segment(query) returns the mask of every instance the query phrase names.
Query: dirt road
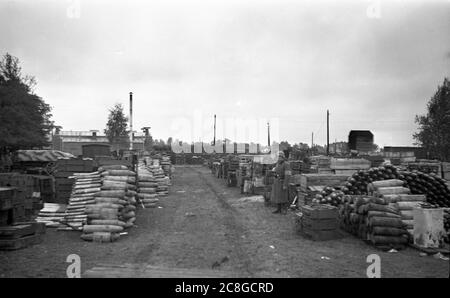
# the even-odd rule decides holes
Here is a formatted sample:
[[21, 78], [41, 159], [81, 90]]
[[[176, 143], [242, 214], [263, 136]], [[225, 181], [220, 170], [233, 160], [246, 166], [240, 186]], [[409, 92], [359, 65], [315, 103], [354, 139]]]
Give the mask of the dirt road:
[[48, 229], [42, 244], [21, 250], [10, 252], [0, 252], [0, 277], [66, 277], [66, 257], [70, 254], [78, 254], [81, 258], [83, 272], [101, 263], [118, 264], [129, 263], [146, 264], [164, 267], [211, 269], [231, 272], [241, 277], [365, 277], [368, 264], [366, 260], [368, 255], [375, 253], [381, 257], [381, 277], [449, 277], [449, 262], [429, 257], [420, 257], [418, 251], [409, 249], [396, 253], [385, 253], [375, 249], [350, 235], [342, 239], [334, 241], [314, 242], [303, 238], [294, 232], [294, 214], [280, 215], [271, 213], [272, 209], [265, 206], [263, 202], [251, 200], [241, 195], [238, 189], [226, 187], [224, 180], [213, 177], [207, 168], [193, 166], [177, 167], [169, 196], [161, 200], [161, 208], [138, 210], [137, 227], [130, 230], [128, 235], [123, 237], [114, 243], [103, 244], [80, 241], [79, 232], [59, 232]]

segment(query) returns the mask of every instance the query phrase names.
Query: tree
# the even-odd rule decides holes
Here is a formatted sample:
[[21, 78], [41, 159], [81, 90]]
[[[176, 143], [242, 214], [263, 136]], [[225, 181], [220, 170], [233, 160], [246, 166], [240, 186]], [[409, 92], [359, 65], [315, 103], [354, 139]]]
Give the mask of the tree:
[[415, 121], [419, 126], [418, 132], [413, 135], [417, 145], [424, 147], [432, 157], [440, 158], [438, 159], [445, 161], [450, 161], [450, 82], [446, 77], [442, 85], [443, 86], [438, 86], [438, 90], [430, 100], [427, 105], [427, 115], [416, 115]]
[[108, 139], [112, 143], [118, 142], [122, 139], [128, 139], [130, 131], [127, 129], [128, 119], [125, 115], [123, 111], [123, 106], [120, 104], [116, 104], [113, 108], [109, 110], [110, 112], [106, 126], [104, 132]]
[[49, 136], [54, 127], [54, 123], [51, 119], [51, 106], [45, 103], [43, 99], [34, 93], [34, 88], [36, 84], [36, 79], [32, 76], [23, 76], [21, 71], [20, 62], [18, 58], [6, 53], [0, 62], [0, 147], [12, 150], [22, 149], [40, 148], [49, 145]]

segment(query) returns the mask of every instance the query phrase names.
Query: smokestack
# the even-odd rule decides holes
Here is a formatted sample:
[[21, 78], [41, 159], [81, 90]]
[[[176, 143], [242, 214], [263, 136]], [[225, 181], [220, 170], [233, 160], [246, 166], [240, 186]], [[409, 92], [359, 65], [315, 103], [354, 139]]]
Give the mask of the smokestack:
[[133, 111], [133, 99], [132, 97], [133, 93], [131, 92], [129, 93], [130, 103], [130, 113], [129, 117], [130, 125], [130, 150], [133, 150], [133, 123], [132, 119]]

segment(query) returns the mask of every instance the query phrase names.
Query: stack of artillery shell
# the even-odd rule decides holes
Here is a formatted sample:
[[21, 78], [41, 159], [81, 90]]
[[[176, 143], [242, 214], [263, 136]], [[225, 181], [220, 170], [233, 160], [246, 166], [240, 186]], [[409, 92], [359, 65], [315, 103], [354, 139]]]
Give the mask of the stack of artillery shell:
[[156, 195], [160, 197], [161, 196], [167, 196], [170, 182], [170, 178], [165, 175], [163, 169], [159, 166], [150, 166], [148, 168], [150, 172], [153, 176], [157, 184], [156, 191]]
[[37, 218], [36, 217], [36, 222], [43, 223], [45, 223], [46, 227], [58, 228], [60, 226], [60, 222], [65, 218], [67, 205], [63, 204], [49, 203], [44, 203], [44, 208], [40, 210], [40, 211]]
[[165, 156], [163, 156], [160, 162], [162, 168], [164, 172], [165, 176], [170, 177], [171, 177], [171, 171], [172, 165], [169, 157]]
[[95, 203], [94, 195], [101, 190], [102, 181], [101, 180], [101, 176], [99, 172], [94, 172], [90, 173], [75, 173], [71, 178], [75, 179], [71, 195], [64, 219], [62, 220], [63, 224], [57, 230], [82, 230], [83, 225], [85, 224], [87, 220], [86, 207]]
[[398, 211], [402, 221], [408, 231], [409, 234], [412, 235], [414, 225], [413, 214], [413, 208], [419, 206], [420, 202], [424, 202], [427, 198], [423, 195], [411, 195], [409, 189], [403, 187], [404, 183], [402, 180], [391, 179], [391, 180], [378, 181], [371, 183], [368, 187], [369, 190], [373, 190], [374, 194], [377, 194], [385, 200], [390, 206]]
[[157, 207], [159, 200], [156, 193], [158, 185], [155, 178], [151, 172], [149, 171], [147, 167], [141, 165], [138, 169], [138, 196], [140, 200], [143, 204], [145, 208], [152, 208]]
[[117, 240], [125, 228], [133, 227], [136, 217], [136, 198], [135, 173], [120, 165], [114, 166], [105, 166], [99, 169], [102, 178], [100, 187], [94, 195], [94, 203], [86, 207], [86, 211], [88, 220], [88, 224], [83, 227], [83, 233], [81, 238], [88, 241], [109, 242]]
[[365, 197], [357, 197], [350, 203], [346, 203], [340, 206], [340, 215], [343, 228], [349, 232], [379, 248], [388, 250], [392, 248], [401, 249], [407, 245], [409, 238], [405, 225], [398, 210], [390, 205], [385, 199], [378, 197], [363, 196]]

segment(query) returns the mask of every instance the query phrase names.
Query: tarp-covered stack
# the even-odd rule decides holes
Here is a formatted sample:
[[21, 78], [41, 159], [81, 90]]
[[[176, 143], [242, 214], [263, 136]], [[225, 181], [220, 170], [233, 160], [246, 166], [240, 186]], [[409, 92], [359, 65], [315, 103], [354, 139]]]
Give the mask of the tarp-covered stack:
[[72, 191], [66, 211], [65, 218], [60, 222], [62, 223], [58, 229], [59, 230], [82, 230], [83, 225], [87, 222], [86, 206], [91, 205], [95, 203], [94, 195], [99, 192], [102, 184], [100, 172], [92, 172], [90, 173], [74, 173], [74, 175], [70, 177], [75, 180]]
[[154, 177], [152, 172], [147, 167], [142, 164], [140, 164], [138, 168], [138, 185], [137, 194], [140, 201], [144, 206], [146, 208], [153, 208], [158, 206], [159, 198], [158, 200], [156, 192], [157, 190], [158, 184], [155, 177]]
[[342, 226], [349, 232], [354, 234], [360, 238], [369, 242], [380, 249], [388, 249], [392, 248], [399, 249], [403, 248], [409, 242], [409, 236], [401, 217], [400, 213], [394, 208], [390, 206], [383, 198], [379, 198], [366, 196], [367, 197], [351, 197], [351, 200], [340, 207], [340, 214]]
[[127, 167], [122, 165], [103, 166], [98, 170], [101, 172], [102, 182], [100, 189], [94, 196], [95, 203], [86, 207], [86, 211], [88, 218], [88, 224], [83, 226], [83, 233], [80, 238], [87, 241], [110, 242], [115, 241], [120, 237], [120, 233], [125, 229], [133, 226], [136, 217], [135, 213], [136, 209], [136, 198], [135, 173], [127, 169]]

